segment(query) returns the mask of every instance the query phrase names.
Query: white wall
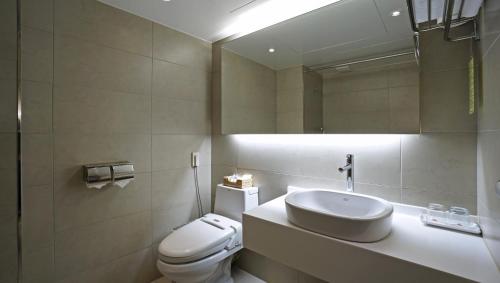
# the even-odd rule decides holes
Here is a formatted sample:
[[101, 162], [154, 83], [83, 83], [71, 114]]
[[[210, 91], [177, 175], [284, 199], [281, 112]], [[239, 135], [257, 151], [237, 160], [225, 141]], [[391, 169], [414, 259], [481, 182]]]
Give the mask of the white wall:
[[[196, 208], [193, 172], [190, 166], [190, 151], [199, 151], [201, 155], [200, 184], [206, 209], [209, 205], [211, 137], [211, 44], [202, 41], [93, 0], [23, 0], [23, 55], [23, 235], [23, 282], [150, 282], [160, 275], [155, 266], [157, 247], [160, 241], [176, 227], [196, 217]], [[100, 191], [87, 188], [82, 179], [82, 164], [120, 160], [133, 161], [137, 179], [124, 189], [110, 185]]]
[[477, 188], [478, 192], [478, 211], [485, 241], [497, 264], [500, 268], [500, 197], [495, 192], [495, 183], [500, 180], [500, 83], [499, 79], [500, 75], [500, 2], [496, 1], [485, 1], [485, 7], [482, 14], [481, 55], [482, 64], [481, 68], [482, 74], [482, 94], [479, 111], [478, 148], [477, 152], [478, 166], [477, 170], [478, 178]]

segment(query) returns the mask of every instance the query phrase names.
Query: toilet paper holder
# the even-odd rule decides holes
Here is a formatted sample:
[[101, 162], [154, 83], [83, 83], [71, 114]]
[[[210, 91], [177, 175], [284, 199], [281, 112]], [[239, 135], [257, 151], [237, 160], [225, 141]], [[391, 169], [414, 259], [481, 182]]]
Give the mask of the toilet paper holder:
[[105, 186], [112, 183], [128, 184], [127, 180], [129, 181], [135, 178], [134, 173], [134, 167], [132, 163], [128, 161], [120, 161], [116, 162], [111, 162], [83, 165], [83, 177], [84, 181], [87, 185], [87, 187], [100, 189]]

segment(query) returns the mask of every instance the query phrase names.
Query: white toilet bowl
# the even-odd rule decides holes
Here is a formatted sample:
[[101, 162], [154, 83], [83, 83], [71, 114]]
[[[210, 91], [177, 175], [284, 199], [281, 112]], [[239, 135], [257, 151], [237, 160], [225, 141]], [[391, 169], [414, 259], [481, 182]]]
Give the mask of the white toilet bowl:
[[241, 240], [242, 234], [241, 223], [216, 214], [208, 214], [203, 217], [192, 222], [176, 230], [163, 240], [159, 248], [159, 258], [157, 261], [158, 270], [166, 277], [172, 281], [179, 283], [215, 282], [220, 283], [232, 282], [230, 274], [232, 255], [242, 249]]
[[157, 262], [158, 269], [166, 278], [177, 283], [195, 283], [199, 282], [210, 283], [232, 283], [231, 274], [231, 267], [232, 255], [242, 249], [242, 213], [258, 206], [258, 187], [238, 189], [217, 185], [216, 197], [214, 210], [216, 214], [208, 214], [174, 231], [162, 241], [158, 249], [159, 255]]

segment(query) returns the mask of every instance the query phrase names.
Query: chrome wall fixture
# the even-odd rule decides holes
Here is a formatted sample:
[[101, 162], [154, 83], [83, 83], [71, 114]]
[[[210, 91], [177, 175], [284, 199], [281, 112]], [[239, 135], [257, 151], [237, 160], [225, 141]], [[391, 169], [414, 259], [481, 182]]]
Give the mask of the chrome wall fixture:
[[[109, 184], [118, 184], [122, 181], [129, 181], [135, 179], [134, 172], [134, 167], [132, 163], [128, 161], [121, 161], [117, 162], [101, 163], [85, 165], [83, 167], [83, 179], [87, 186], [88, 187], [93, 188], [100, 189]], [[127, 182], [125, 185], [129, 183]]]
[[[418, 39], [418, 33], [438, 29], [442, 29], [444, 32], [444, 39], [447, 41], [454, 42], [471, 39], [479, 40], [478, 22], [477, 15], [472, 17], [464, 17], [464, 9], [466, 1], [478, 1], [476, 0], [458, 0], [460, 2], [456, 18], [453, 17], [454, 9], [457, 0], [444, 0], [443, 13], [441, 22], [432, 18], [432, 0], [427, 0], [427, 22], [419, 24], [416, 19], [415, 0], [407, 0], [407, 5], [412, 29], [415, 33]], [[463, 36], [453, 37], [450, 35], [452, 30], [467, 23], [472, 23], [473, 30], [471, 34]]]
[[[317, 66], [312, 66], [308, 68], [312, 70], [313, 71], [322, 71], [332, 69], [336, 69], [349, 66], [376, 61], [398, 57], [411, 55], [415, 55], [416, 54], [412, 51], [409, 51], [405, 52], [401, 52], [387, 55], [368, 58], [352, 61], [346, 62], [346, 63], [330, 65], [329, 64]], [[418, 63], [418, 58], [417, 61]]]

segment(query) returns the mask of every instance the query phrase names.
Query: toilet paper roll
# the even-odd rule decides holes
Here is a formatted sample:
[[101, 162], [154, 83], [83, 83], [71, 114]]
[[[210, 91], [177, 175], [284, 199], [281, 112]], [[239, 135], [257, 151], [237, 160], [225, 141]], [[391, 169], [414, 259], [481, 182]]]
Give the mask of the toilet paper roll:
[[124, 188], [133, 180], [135, 179], [133, 178], [129, 178], [131, 179], [118, 180], [113, 183], [123, 189]]
[[100, 182], [86, 183], [87, 187], [90, 188], [97, 189], [99, 190], [106, 186], [106, 185], [110, 183], [107, 181], [103, 182]]

